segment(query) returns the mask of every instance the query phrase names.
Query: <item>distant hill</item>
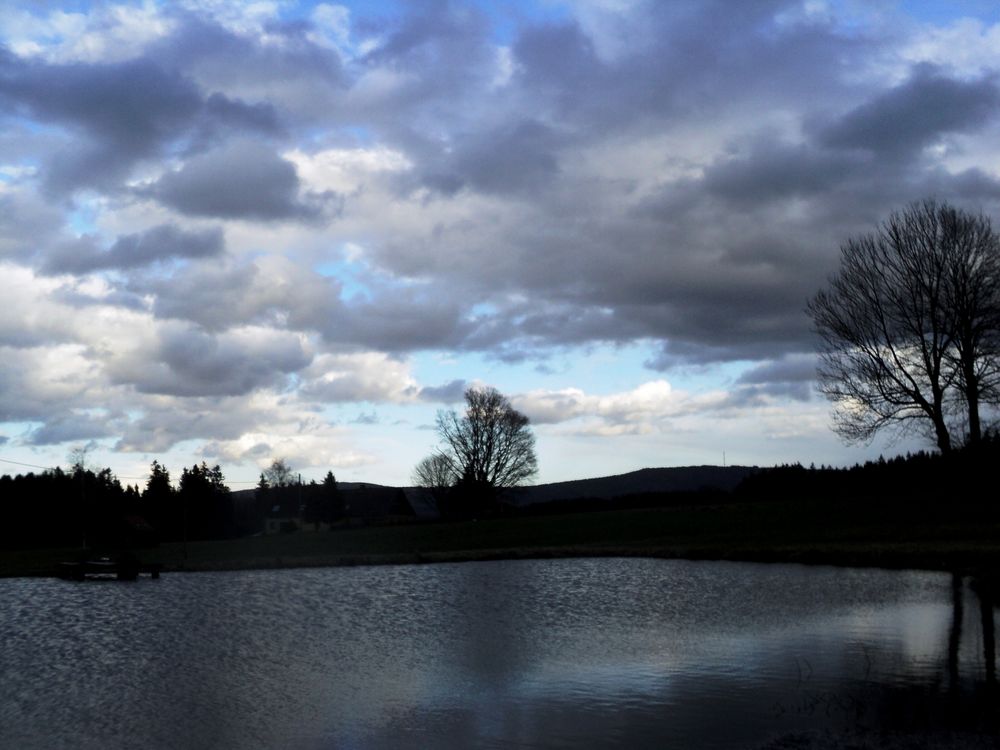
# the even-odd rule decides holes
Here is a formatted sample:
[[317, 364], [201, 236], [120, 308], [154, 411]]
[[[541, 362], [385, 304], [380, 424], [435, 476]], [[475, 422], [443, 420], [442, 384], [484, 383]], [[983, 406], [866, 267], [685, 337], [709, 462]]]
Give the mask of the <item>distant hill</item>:
[[[249, 489], [232, 490], [231, 494], [237, 502], [244, 501], [250, 501], [256, 496], [256, 488]], [[380, 487], [384, 486], [368, 482], [343, 482], [337, 481], [338, 488], [342, 490], [354, 490], [363, 487]]]
[[[514, 490], [510, 498], [515, 505], [524, 505], [572, 499], [612, 499], [623, 496], [646, 493], [671, 492], [689, 492], [707, 489], [731, 491], [747, 476], [760, 470], [755, 467], [731, 466], [692, 466], [688, 467], [647, 468], [619, 475], [537, 485]], [[383, 486], [368, 482], [337, 482], [340, 488], [345, 490]], [[252, 497], [255, 490], [242, 490], [232, 493], [236, 496]]]
[[538, 485], [518, 489], [513, 499], [516, 504], [520, 505], [580, 498], [611, 499], [627, 495], [646, 493], [696, 491], [704, 489], [731, 491], [747, 476], [758, 471], [755, 467], [733, 466], [729, 467], [709, 466], [691, 466], [689, 467], [647, 468], [619, 475]]

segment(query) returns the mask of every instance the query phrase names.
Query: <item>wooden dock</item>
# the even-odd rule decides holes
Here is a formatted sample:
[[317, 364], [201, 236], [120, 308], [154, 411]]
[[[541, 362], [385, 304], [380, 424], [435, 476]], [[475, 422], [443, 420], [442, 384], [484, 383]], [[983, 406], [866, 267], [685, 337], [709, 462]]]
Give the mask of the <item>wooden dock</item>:
[[141, 563], [135, 560], [123, 559], [98, 558], [90, 560], [61, 562], [57, 572], [58, 577], [67, 580], [81, 581], [90, 580], [106, 580], [133, 581], [137, 580], [140, 574], [148, 575], [153, 579], [159, 579], [162, 568], [162, 563]]

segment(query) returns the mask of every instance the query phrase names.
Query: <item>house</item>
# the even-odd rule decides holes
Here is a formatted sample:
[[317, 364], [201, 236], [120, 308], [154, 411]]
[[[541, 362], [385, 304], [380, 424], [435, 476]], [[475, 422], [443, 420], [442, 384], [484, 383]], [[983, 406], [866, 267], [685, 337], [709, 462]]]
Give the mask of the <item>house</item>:
[[402, 489], [407, 501], [412, 509], [417, 520], [436, 520], [440, 518], [440, 513], [434, 493], [431, 489], [420, 487], [406, 487]]
[[[339, 490], [337, 499], [343, 513], [342, 521], [339, 515], [333, 521], [335, 525], [362, 525], [410, 523], [422, 520], [431, 520], [440, 517], [432, 491], [422, 488], [400, 488], [369, 484], [356, 484], [344, 483]], [[305, 522], [305, 512], [308, 493], [304, 494], [302, 502], [298, 502], [298, 495], [290, 492], [275, 493], [269, 496], [273, 503], [265, 514], [264, 533], [273, 534], [304, 529], [312, 529], [313, 525]], [[324, 521], [319, 527], [328, 529], [328, 524]]]
[[405, 492], [401, 488], [361, 484], [353, 489], [341, 489], [341, 495], [344, 505], [344, 512], [349, 524], [358, 521], [365, 525], [376, 523], [384, 524], [412, 522], [417, 519], [417, 515], [410, 503]]
[[291, 532], [302, 528], [304, 504], [300, 486], [289, 486], [287, 487], [273, 488], [267, 491], [266, 500], [269, 506], [264, 515], [264, 534], [270, 534]]

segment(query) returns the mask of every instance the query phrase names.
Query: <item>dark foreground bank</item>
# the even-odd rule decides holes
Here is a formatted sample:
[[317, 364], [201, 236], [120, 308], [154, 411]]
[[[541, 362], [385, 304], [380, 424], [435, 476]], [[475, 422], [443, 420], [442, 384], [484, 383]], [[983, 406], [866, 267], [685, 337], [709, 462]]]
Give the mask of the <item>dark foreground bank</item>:
[[[397, 564], [498, 559], [597, 556], [623, 556], [789, 562], [988, 573], [1000, 571], [1000, 513], [994, 503], [877, 501], [857, 498], [739, 502], [429, 523], [298, 532], [229, 540], [169, 543], [136, 552], [143, 562], [162, 562], [164, 572], [356, 565]], [[0, 551], [0, 576], [52, 575], [58, 563], [80, 554], [79, 548]]]

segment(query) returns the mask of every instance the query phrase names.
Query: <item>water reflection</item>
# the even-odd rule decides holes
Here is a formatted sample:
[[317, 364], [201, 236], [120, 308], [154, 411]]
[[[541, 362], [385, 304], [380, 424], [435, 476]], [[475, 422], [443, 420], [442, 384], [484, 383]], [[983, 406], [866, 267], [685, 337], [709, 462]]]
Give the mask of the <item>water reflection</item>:
[[983, 705], [996, 700], [994, 589], [984, 583], [939, 574], [751, 564], [599, 559], [179, 575], [133, 584], [86, 585], [44, 580], [1, 580], [0, 745], [30, 748], [167, 747], [270, 748], [525, 746], [747, 747], [777, 734], [809, 728], [912, 727], [955, 721], [983, 725]]

